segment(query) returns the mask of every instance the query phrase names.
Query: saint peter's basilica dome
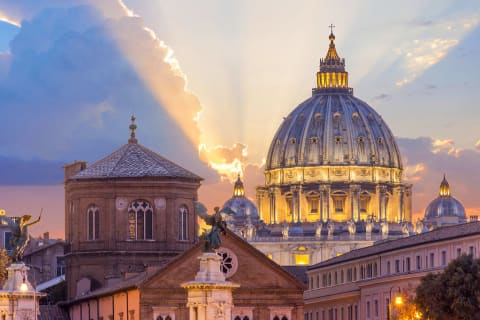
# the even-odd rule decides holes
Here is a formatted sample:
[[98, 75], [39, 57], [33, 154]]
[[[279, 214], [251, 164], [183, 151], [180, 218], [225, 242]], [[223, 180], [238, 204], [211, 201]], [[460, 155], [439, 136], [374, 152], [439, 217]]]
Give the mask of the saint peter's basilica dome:
[[328, 166], [374, 166], [401, 169], [402, 165], [399, 151], [393, 135], [387, 125], [378, 113], [366, 103], [353, 95], [353, 90], [348, 87], [348, 74], [345, 70], [345, 60], [339, 58], [334, 45], [334, 35], [330, 34], [330, 46], [326, 57], [320, 61], [320, 69], [317, 75], [317, 88], [313, 89], [312, 96], [296, 107], [284, 120], [277, 131], [270, 146], [266, 163], [266, 170], [293, 167]]
[[411, 185], [402, 182], [403, 168], [399, 149], [394, 136], [381, 116], [365, 102], [354, 96], [348, 82], [348, 73], [345, 68], [345, 60], [339, 57], [334, 43], [335, 37], [332, 31], [329, 36], [329, 48], [324, 58], [320, 59], [320, 66], [316, 76], [316, 87], [312, 89], [312, 96], [300, 104], [284, 118], [273, 138], [267, 154], [265, 168], [265, 185], [257, 187], [257, 198], [259, 206], [260, 218], [268, 224], [311, 222], [352, 222], [371, 221], [397, 223], [411, 221]]

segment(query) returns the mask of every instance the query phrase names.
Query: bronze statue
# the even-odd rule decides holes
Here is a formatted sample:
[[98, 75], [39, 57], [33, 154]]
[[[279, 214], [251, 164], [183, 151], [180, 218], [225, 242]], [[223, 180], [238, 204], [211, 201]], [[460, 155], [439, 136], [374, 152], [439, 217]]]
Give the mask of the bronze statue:
[[230, 215], [234, 215], [236, 213], [231, 208], [227, 207], [222, 208], [216, 207], [214, 209], [215, 213], [208, 216], [206, 207], [202, 204], [196, 200], [195, 205], [195, 213], [203, 219], [208, 225], [212, 226], [209, 232], [205, 231], [200, 238], [203, 243], [204, 248], [203, 249], [204, 252], [213, 252], [221, 246], [220, 234], [225, 234], [227, 229], [226, 222], [222, 218], [221, 214], [222, 212]]
[[20, 261], [26, 248], [28, 244], [30, 239], [28, 231], [28, 227], [40, 221], [42, 212], [40, 212], [39, 218], [29, 223], [31, 216], [26, 214], [18, 218], [14, 218], [8, 217], [4, 215], [0, 215], [0, 223], [7, 223], [11, 231], [11, 235], [9, 241], [9, 243], [12, 249], [9, 253], [9, 255], [12, 259], [14, 263]]

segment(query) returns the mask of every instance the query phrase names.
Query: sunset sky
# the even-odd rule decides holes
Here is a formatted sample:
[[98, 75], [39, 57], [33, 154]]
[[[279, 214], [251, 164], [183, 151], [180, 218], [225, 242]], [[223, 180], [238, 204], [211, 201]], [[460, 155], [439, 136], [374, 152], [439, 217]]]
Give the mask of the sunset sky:
[[127, 143], [130, 114], [137, 117], [137, 136], [140, 143], [205, 178], [199, 193], [200, 200], [210, 208], [226, 201], [233, 191], [231, 180], [241, 170], [249, 198], [255, 199], [254, 187], [263, 183], [263, 163], [270, 142], [283, 117], [310, 96], [319, 62], [328, 49], [329, 24], [333, 23], [338, 53], [346, 62], [350, 85], [357, 97], [367, 102], [379, 112], [397, 137], [405, 170], [404, 179], [413, 184], [415, 218], [421, 217], [428, 203], [437, 196], [439, 185], [445, 172], [455, 198], [463, 203], [469, 214], [480, 214], [480, 104], [480, 1], [475, 1], [374, 1], [313, 1], [131, 0], [24, 0], [20, 1], [0, 0], [0, 112], [2, 123], [0, 138], [0, 206], [13, 216], [28, 213], [35, 216], [44, 208], [43, 222], [31, 228], [35, 236], [47, 231], [56, 237], [63, 237], [63, 165], [77, 160], [96, 161]]

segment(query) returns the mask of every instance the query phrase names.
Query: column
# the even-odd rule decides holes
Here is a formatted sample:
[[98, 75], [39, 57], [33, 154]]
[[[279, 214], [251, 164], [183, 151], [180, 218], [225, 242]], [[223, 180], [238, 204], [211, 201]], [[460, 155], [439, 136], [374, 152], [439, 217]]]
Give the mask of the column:
[[356, 222], [360, 220], [360, 186], [358, 185], [350, 185], [351, 208], [351, 219]]
[[403, 221], [405, 220], [404, 203], [405, 188], [402, 186], [400, 187], [399, 188], [399, 221]]
[[269, 192], [270, 207], [269, 205], [270, 214], [269, 216], [270, 218], [270, 223], [277, 223], [276, 204], [275, 194], [275, 190], [274, 189], [270, 189]]
[[330, 193], [331, 189], [330, 185], [326, 184], [327, 185], [321, 185], [320, 187], [321, 201], [322, 206], [321, 207], [321, 217], [323, 222], [325, 222], [330, 219]]

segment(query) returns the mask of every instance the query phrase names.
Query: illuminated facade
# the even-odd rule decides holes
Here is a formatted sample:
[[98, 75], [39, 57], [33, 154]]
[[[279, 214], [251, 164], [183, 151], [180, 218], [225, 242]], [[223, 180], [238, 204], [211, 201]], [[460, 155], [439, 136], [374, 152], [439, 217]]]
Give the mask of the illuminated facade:
[[[320, 59], [320, 68], [316, 75], [317, 87], [312, 89], [312, 97], [301, 103], [282, 122], [270, 145], [265, 166], [265, 184], [256, 188], [258, 210], [268, 232], [258, 232], [252, 243], [281, 264], [297, 264], [297, 260], [316, 263], [358, 247], [370, 245], [377, 239], [410, 235], [413, 231], [412, 221], [411, 186], [402, 181], [403, 168], [399, 149], [392, 133], [379, 114], [370, 106], [353, 95], [353, 89], [348, 87], [348, 74], [345, 69], [345, 60], [340, 58], [335, 47], [335, 36], [331, 32], [329, 48], [325, 58]], [[281, 236], [284, 246], [270, 239], [274, 236]], [[300, 254], [307, 254], [309, 259], [301, 259]]]
[[396, 303], [397, 297], [402, 297], [406, 304], [415, 294], [415, 288], [420, 284], [420, 279], [430, 273], [437, 273], [443, 271], [452, 260], [464, 254], [468, 254], [477, 259], [480, 246], [480, 222], [471, 222], [437, 229], [433, 231], [391, 241], [381, 242], [370, 247], [357, 250], [315, 265], [308, 268], [308, 289], [304, 292], [305, 308], [305, 319], [312, 320], [331, 320], [335, 319], [356, 320], [397, 319], [402, 307]]

